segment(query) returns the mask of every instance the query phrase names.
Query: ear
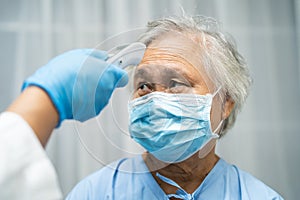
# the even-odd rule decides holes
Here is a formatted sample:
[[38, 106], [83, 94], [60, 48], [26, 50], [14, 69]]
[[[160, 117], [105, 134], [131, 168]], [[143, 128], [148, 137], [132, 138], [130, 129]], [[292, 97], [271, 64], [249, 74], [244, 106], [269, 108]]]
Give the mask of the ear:
[[234, 107], [235, 103], [231, 97], [227, 95], [226, 96], [225, 104], [224, 104], [222, 117], [223, 119], [227, 119], [231, 113]]

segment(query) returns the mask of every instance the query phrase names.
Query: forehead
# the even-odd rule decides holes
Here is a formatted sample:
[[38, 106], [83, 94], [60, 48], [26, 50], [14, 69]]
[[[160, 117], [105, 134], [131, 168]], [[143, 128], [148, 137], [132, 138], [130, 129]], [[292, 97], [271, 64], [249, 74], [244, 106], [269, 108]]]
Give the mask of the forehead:
[[195, 42], [186, 35], [178, 33], [169, 33], [163, 35], [157, 39], [152, 42], [148, 46], [146, 50], [143, 58], [140, 64], [137, 68], [135, 79], [144, 77], [161, 78], [166, 77], [162, 74], [169, 76], [175, 76], [181, 75], [185, 77], [193, 84], [205, 84], [209, 87], [210, 82], [206, 74], [201, 62], [201, 47]]

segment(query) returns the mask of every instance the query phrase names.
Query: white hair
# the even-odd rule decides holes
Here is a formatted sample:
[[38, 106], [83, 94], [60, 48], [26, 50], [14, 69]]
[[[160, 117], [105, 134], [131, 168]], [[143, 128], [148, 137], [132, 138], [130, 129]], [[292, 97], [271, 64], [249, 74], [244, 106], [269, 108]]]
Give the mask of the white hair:
[[213, 82], [216, 88], [222, 86], [222, 94], [234, 101], [235, 105], [230, 115], [224, 122], [222, 131], [220, 133], [221, 136], [225, 134], [234, 124], [237, 115], [244, 103], [248, 95], [248, 91], [252, 81], [250, 77], [246, 63], [243, 57], [238, 52], [233, 38], [228, 34], [222, 31], [217, 21], [209, 17], [201, 16], [188, 16], [185, 15], [181, 16], [176, 16], [159, 19], [148, 23], [148, 28], [146, 32], [142, 34], [139, 40], [147, 46], [153, 41], [157, 39], [161, 36], [171, 31], [174, 31], [185, 34], [189, 36], [196, 36], [198, 41], [194, 41], [201, 47], [201, 55], [200, 61], [209, 77]]

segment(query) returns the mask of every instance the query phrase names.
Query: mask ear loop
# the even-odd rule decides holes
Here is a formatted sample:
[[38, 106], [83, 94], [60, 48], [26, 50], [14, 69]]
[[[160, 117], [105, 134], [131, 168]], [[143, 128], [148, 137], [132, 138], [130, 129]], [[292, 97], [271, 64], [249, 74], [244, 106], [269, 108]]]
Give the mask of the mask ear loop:
[[215, 133], [222, 127], [224, 119], [223, 121], [222, 119], [216, 129], [212, 132], [212, 138], [205, 144], [204, 144], [203, 148], [199, 151], [198, 156], [201, 159], [207, 156], [208, 154], [213, 148], [216, 144], [218, 138], [220, 137], [218, 133]]
[[[205, 144], [204, 144], [203, 148], [199, 151], [198, 156], [201, 160], [202, 159], [208, 155], [214, 147], [216, 144], [217, 139], [219, 138], [219, 134], [217, 134], [217, 131], [222, 128], [223, 122], [224, 120], [222, 119], [217, 127], [213, 132], [212, 130], [212, 138]], [[214, 98], [219, 91], [220, 91], [222, 87], [221, 86], [212, 94], [212, 98]]]
[[[219, 134], [217, 132], [220, 128], [220, 132], [221, 131], [224, 120], [223, 118], [219, 123], [216, 129], [215, 127], [215, 130], [212, 130], [213, 135], [214, 134]], [[221, 90], [222, 86], [219, 86], [217, 90], [212, 94], [212, 99], [215, 97], [217, 93]]]
[[220, 137], [219, 134], [215, 133], [215, 132], [222, 127], [223, 123], [224, 120], [221, 120], [218, 126], [215, 130], [213, 133], [212, 131], [212, 138], [205, 144], [204, 144], [203, 148], [199, 151], [198, 156], [201, 159], [207, 156], [208, 154], [213, 148], [216, 144], [218, 138]]
[[219, 86], [217, 90], [212, 94], [212, 98], [214, 98], [219, 91], [221, 90], [222, 86]]

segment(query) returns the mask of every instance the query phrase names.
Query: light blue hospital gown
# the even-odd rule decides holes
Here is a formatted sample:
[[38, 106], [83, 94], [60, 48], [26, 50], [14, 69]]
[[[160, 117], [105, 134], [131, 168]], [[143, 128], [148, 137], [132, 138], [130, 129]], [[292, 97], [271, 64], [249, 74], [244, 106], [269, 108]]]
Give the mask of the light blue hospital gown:
[[[107, 166], [79, 182], [67, 197], [67, 200], [108, 200], [112, 199], [117, 200], [157, 200], [155, 199], [166, 200], [169, 198], [160, 187], [149, 171], [141, 156], [139, 156], [132, 158], [128, 158], [122, 159]], [[222, 159], [220, 159], [199, 187], [195, 190], [193, 194], [187, 194], [184, 190], [178, 189], [177, 194], [183, 198], [181, 199], [221, 200], [225, 199], [232, 200], [236, 200], [240, 199], [247, 200], [262, 200], [266, 199], [271, 200], [283, 199], [280, 195], [260, 181], [251, 175], [241, 170], [235, 166], [227, 163]]]

